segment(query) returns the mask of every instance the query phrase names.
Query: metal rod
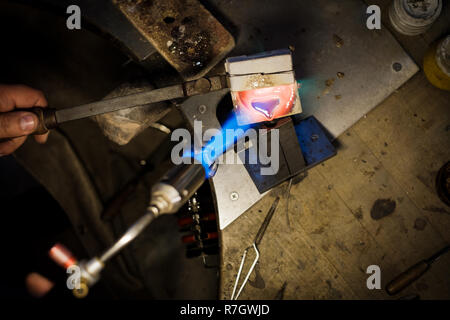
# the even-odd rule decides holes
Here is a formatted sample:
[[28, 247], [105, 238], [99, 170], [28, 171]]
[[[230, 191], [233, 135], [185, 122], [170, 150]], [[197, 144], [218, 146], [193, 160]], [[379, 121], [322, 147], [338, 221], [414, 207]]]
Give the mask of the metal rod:
[[260, 256], [259, 252], [255, 243], [253, 243], [253, 247], [256, 253], [256, 256], [241, 286], [234, 300], [237, 300], [240, 294], [244, 288], [248, 280], [258, 261]]
[[277, 197], [271, 207], [268, 213], [265, 218], [264, 222], [263, 223], [258, 231], [256, 236], [254, 242], [256, 245], [259, 245], [265, 232], [267, 228], [276, 209], [280, 199], [280, 197]]
[[430, 264], [431, 264], [438, 260], [441, 256], [450, 251], [450, 246], [447, 246], [437, 252], [427, 259], [426, 260], [427, 263]]
[[116, 243], [104, 252], [99, 258], [102, 263], [104, 263], [112, 257], [121, 250], [133, 240], [155, 219], [158, 214], [158, 209], [152, 206], [147, 209], [147, 213], [135, 222]]
[[58, 124], [69, 121], [93, 116], [97, 115], [148, 104], [182, 97], [184, 96], [183, 85], [181, 84], [163, 88], [155, 89], [133, 94], [107, 99], [69, 108], [57, 110], [56, 113], [56, 119]]
[[292, 182], [292, 178], [290, 178], [287, 190], [286, 210], [286, 213], [287, 225], [289, 229], [290, 232], [291, 230], [291, 228], [289, 214], [289, 203], [291, 190]]
[[243, 267], [248, 250], [248, 249], [249, 248], [245, 249], [242, 257], [241, 260], [240, 268], [239, 269], [236, 278], [233, 290], [231, 297], [231, 300], [234, 300], [234, 297], [235, 293], [240, 277]]
[[[278, 196], [273, 203], [262, 224], [258, 231], [254, 241], [251, 247], [245, 249], [242, 257], [241, 262], [236, 278], [233, 290], [231, 297], [231, 300], [237, 300], [237, 299], [244, 288], [259, 259], [260, 255], [257, 246], [260, 242], [267, 228], [276, 209], [280, 199]], [[246, 258], [248, 250], [252, 247], [255, 249], [256, 256], [238, 292], [235, 297], [236, 288], [239, 282], [242, 271]]]

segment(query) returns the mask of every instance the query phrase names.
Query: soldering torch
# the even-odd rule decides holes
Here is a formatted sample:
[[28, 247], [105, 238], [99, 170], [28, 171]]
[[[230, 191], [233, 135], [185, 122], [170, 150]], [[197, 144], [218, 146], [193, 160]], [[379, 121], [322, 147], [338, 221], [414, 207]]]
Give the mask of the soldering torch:
[[112, 245], [100, 255], [87, 260], [83, 260], [79, 262], [68, 254], [61, 251], [56, 245], [50, 252], [51, 257], [59, 263], [67, 268], [68, 264], [60, 257], [66, 255], [67, 257], [66, 261], [70, 261], [75, 264], [80, 268], [80, 277], [79, 286], [73, 290], [75, 296], [81, 298], [87, 295], [90, 287], [96, 283], [100, 278], [100, 274], [104, 267], [106, 262], [114, 256], [125, 247], [141, 233], [154, 219], [161, 215], [166, 214], [176, 213], [180, 208], [195, 192], [210, 175], [210, 171], [201, 164], [194, 162], [190, 164], [184, 164], [178, 165], [170, 169], [159, 182], [154, 185], [151, 191], [151, 198], [145, 214], [140, 218]]

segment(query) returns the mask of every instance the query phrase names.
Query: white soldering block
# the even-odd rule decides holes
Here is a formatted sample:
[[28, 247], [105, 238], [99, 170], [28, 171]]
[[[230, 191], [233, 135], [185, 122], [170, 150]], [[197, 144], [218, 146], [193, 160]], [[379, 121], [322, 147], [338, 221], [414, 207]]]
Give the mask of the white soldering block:
[[253, 55], [228, 58], [225, 63], [225, 69], [228, 74], [228, 79], [234, 106], [239, 125], [267, 121], [300, 113], [302, 112], [301, 104], [294, 72], [293, 68], [291, 51], [287, 49], [282, 49]]

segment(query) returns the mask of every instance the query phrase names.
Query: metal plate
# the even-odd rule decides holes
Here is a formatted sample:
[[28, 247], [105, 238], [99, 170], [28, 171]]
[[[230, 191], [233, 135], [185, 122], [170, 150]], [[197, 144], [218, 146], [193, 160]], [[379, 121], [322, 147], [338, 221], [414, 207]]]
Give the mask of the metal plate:
[[204, 75], [230, 52], [235, 43], [233, 38], [230, 34], [209, 11], [196, 0], [137, 0], [133, 1], [125, 0], [112, 0], [121, 11], [168, 62], [187, 80], [197, 79]]
[[[294, 47], [293, 58], [296, 77], [301, 81], [302, 87], [300, 92], [303, 111], [302, 117], [313, 115], [321, 122], [334, 137], [338, 136], [415, 74], [419, 69], [385, 27], [380, 30], [368, 30], [366, 26], [366, 4], [359, 0], [331, 1], [327, 0], [303, 1], [295, 0], [289, 1], [263, 0], [230, 1], [210, 0], [211, 5], [222, 14], [224, 19], [237, 26], [240, 34], [236, 37], [236, 46], [230, 55], [234, 56], [289, 47]], [[397, 72], [391, 67], [395, 63], [401, 63], [401, 70]], [[343, 79], [337, 76], [338, 72], [344, 73]]]
[[[365, 23], [367, 6], [361, 0], [331, 1], [324, 0], [308, 1], [284, 1], [282, 6], [278, 0], [257, 0], [235, 1], [211, 0], [207, 6], [212, 12], [219, 12], [223, 15], [221, 21], [227, 20], [239, 30], [236, 47], [230, 55], [235, 56], [294, 46], [293, 58], [296, 75], [302, 85], [300, 91], [303, 110], [302, 118], [313, 114], [334, 137], [338, 136], [377, 105], [418, 71], [418, 68], [385, 27], [380, 30], [368, 30]], [[243, 165], [227, 165], [226, 169], [220, 165], [216, 176], [212, 180], [219, 216], [220, 229], [223, 229], [264, 196], [258, 193]], [[217, 93], [188, 99], [182, 107], [189, 106], [191, 118], [204, 119], [207, 127], [218, 122], [213, 119], [218, 101]], [[210, 112], [200, 115], [196, 109], [201, 105], [205, 105]], [[395, 63], [401, 63], [401, 70], [397, 72], [391, 67]], [[237, 200], [232, 200], [229, 194], [234, 191], [239, 195]]]
[[[219, 165], [214, 177], [209, 180], [215, 196], [214, 199], [218, 214], [219, 228], [222, 230], [260, 199], [262, 196], [259, 192], [243, 164], [223, 164]], [[195, 120], [202, 121], [202, 128], [203, 132], [210, 128], [220, 128], [220, 124], [216, 115], [217, 105], [229, 92], [228, 88], [220, 91], [214, 92], [201, 96], [195, 96], [186, 100], [180, 107], [189, 125], [193, 128]], [[202, 137], [198, 136], [193, 136], [201, 145]], [[227, 152], [234, 153], [234, 147]], [[235, 157], [239, 162], [239, 157]]]
[[[280, 142], [280, 163], [278, 173], [274, 175], [268, 175], [262, 176], [260, 173], [261, 163], [255, 164], [244, 164], [257, 188], [260, 193], [268, 191], [282, 182], [294, 177], [337, 154], [335, 148], [330, 141], [323, 128], [313, 115], [302, 120], [297, 124], [287, 123], [279, 128]], [[251, 148], [256, 148], [253, 146], [248, 149], [239, 153], [241, 160], [247, 158]]]

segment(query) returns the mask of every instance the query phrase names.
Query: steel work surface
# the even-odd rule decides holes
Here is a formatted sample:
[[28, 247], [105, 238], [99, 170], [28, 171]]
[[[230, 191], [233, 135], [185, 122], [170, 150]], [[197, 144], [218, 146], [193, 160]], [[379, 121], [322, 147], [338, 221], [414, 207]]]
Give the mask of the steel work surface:
[[[449, 299], [450, 289], [449, 267], [450, 255], [443, 256], [424, 276], [398, 295], [391, 297], [383, 290], [369, 290], [366, 285], [368, 266], [375, 264], [380, 267], [382, 288], [399, 273], [440, 249], [450, 241], [450, 211], [435, 193], [435, 174], [450, 157], [449, 111], [450, 92], [439, 90], [429, 83], [422, 71], [418, 73], [337, 139], [338, 155], [311, 169], [300, 183], [292, 184], [288, 211], [287, 206], [288, 181], [276, 188], [221, 232], [221, 299], [230, 299], [242, 252], [252, 241], [275, 197], [281, 195], [281, 201], [259, 247], [260, 260], [241, 295], [243, 299], [396, 299], [411, 294], [419, 295], [421, 299]], [[419, 63], [430, 44], [447, 33], [450, 19], [450, 3], [446, 4], [439, 20], [421, 37], [408, 37], [393, 33], [407, 51]], [[376, 202], [381, 199], [387, 200], [396, 205], [393, 213], [378, 220], [372, 219], [371, 212]], [[388, 22], [387, 7], [392, 0], [367, 0], [367, 3], [381, 5], [383, 22]]]
[[[419, 69], [384, 26], [379, 30], [373, 31], [366, 28], [366, 6], [361, 0], [334, 1], [282, 1], [283, 5], [278, 1], [269, 0], [229, 1], [212, 0], [206, 7], [211, 10], [236, 38], [236, 46], [229, 56], [235, 56], [288, 47], [294, 48], [293, 58], [296, 75], [302, 86], [300, 90], [303, 110], [301, 118], [314, 115], [333, 136], [337, 137], [409, 79]], [[220, 228], [224, 229], [251, 206], [261, 199], [262, 195], [258, 193], [243, 165], [220, 165], [216, 175], [212, 181], [219, 215]], [[213, 118], [218, 102], [222, 100], [223, 93], [212, 93], [201, 97], [190, 98], [183, 104], [185, 110], [189, 109], [189, 121], [202, 120], [205, 129], [218, 124]], [[199, 114], [196, 109], [200, 105], [208, 106], [208, 111], [204, 114]], [[394, 71], [392, 67], [393, 63], [399, 63], [403, 66], [399, 72]], [[233, 191], [240, 195], [237, 200], [231, 200], [230, 195]], [[238, 185], [228, 181], [241, 181]]]
[[[383, 25], [381, 30], [368, 30], [366, 26], [366, 4], [359, 0], [333, 1], [324, 0], [306, 1], [291, 1], [257, 0], [237, 1], [211, 0], [209, 10], [220, 12], [223, 16], [221, 22], [229, 21], [231, 25], [237, 26], [239, 33], [236, 39], [236, 47], [229, 56], [248, 54], [291, 46], [295, 48], [293, 55], [296, 77], [302, 82], [301, 97], [304, 117], [314, 115], [329, 131], [334, 137], [338, 136], [410, 78], [419, 69], [416, 65], [400, 46], [388, 30]], [[393, 70], [392, 65], [397, 62], [403, 66], [399, 72]], [[338, 72], [344, 73], [343, 79], [337, 76]]]

